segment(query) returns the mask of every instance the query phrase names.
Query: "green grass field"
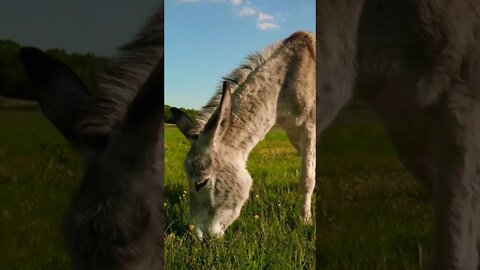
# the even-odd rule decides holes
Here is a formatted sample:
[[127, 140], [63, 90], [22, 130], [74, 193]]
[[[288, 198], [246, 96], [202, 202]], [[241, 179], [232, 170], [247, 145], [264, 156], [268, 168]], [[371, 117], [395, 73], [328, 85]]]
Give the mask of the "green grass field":
[[[346, 112], [324, 133], [318, 156], [319, 161], [315, 226], [302, 225], [299, 216], [300, 203], [297, 186], [299, 159], [281, 130], [274, 129], [252, 152], [248, 166], [254, 181], [253, 189], [240, 217], [228, 230], [224, 238], [202, 244], [191, 235], [188, 222], [187, 181], [183, 171], [182, 162], [189, 144], [175, 128], [166, 128], [165, 141], [165, 179], [166, 269], [316, 269], [363, 269], [420, 269], [428, 260], [432, 213], [428, 198], [413, 179], [401, 166], [381, 127], [367, 111]], [[68, 269], [68, 258], [63, 250], [59, 227], [63, 211], [68, 207], [69, 197], [76, 187], [81, 177], [81, 162], [57, 132], [37, 111], [0, 111], [0, 269]]]
[[62, 214], [68, 205], [70, 196], [81, 177], [81, 165], [77, 156], [73, 153], [64, 140], [39, 112], [33, 111], [0, 111], [0, 269], [10, 270], [17, 269], [68, 269], [68, 259], [63, 249], [63, 244], [59, 227], [61, 223]]
[[322, 136], [320, 151], [317, 155], [320, 165], [317, 169], [318, 181], [316, 189], [317, 199], [317, 268], [325, 269], [406, 270], [423, 269], [428, 262], [430, 243], [432, 211], [429, 199], [412, 176], [406, 173], [399, 160], [382, 127], [367, 111], [353, 111], [341, 114], [333, 125]]
[[297, 184], [300, 162], [295, 150], [289, 143], [283, 131], [276, 129], [270, 132], [267, 136], [253, 151], [248, 162], [248, 168], [254, 180], [253, 189], [239, 219], [228, 229], [224, 239], [214, 240], [207, 244], [203, 244], [196, 240], [189, 231], [188, 212], [187, 179], [183, 171], [183, 160], [189, 148], [189, 143], [177, 129], [172, 127], [165, 130], [165, 186], [166, 198], [165, 202], [166, 210], [166, 246], [165, 254], [167, 269], [305, 269], [315, 269], [315, 226], [307, 226], [300, 223], [300, 202]]

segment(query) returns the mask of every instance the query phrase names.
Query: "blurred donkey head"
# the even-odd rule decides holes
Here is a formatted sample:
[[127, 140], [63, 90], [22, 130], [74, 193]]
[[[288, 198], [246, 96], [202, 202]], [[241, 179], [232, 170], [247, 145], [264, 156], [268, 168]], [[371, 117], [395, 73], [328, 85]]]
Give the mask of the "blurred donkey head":
[[161, 269], [163, 265], [163, 219], [162, 215], [163, 187], [163, 86], [164, 79], [163, 50], [163, 6], [147, 22], [143, 29], [132, 42], [122, 47], [119, 54], [101, 77], [100, 93], [93, 99], [80, 79], [64, 64], [35, 48], [23, 48], [20, 52], [20, 57], [33, 88], [32, 97], [38, 101], [44, 114], [83, 157], [85, 165], [83, 181], [73, 200], [64, 222], [64, 234], [74, 269]]

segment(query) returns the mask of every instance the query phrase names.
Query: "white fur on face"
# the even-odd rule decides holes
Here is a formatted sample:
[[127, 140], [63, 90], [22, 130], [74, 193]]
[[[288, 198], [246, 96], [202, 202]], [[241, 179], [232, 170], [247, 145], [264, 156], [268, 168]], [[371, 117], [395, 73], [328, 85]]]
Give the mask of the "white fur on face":
[[[245, 167], [235, 167], [231, 165], [224, 166], [221, 168], [217, 165], [212, 165], [205, 171], [212, 171], [211, 169], [215, 168], [216, 174], [206, 174], [202, 177], [190, 177], [190, 212], [191, 218], [196, 224], [196, 231], [199, 238], [206, 236], [210, 238], [215, 238], [222, 237], [225, 231], [238, 217], [244, 204], [248, 198], [252, 183], [252, 180]], [[201, 181], [208, 178], [209, 179], [206, 185], [198, 189], [196, 186], [196, 181]], [[187, 171], [192, 171], [194, 168], [187, 168]], [[235, 163], [239, 165], [242, 163]]]

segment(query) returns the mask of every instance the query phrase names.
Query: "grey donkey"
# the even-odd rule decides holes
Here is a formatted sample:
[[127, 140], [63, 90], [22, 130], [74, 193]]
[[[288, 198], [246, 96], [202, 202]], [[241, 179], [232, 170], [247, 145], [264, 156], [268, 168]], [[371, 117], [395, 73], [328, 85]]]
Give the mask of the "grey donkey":
[[300, 185], [302, 196], [302, 220], [306, 223], [311, 223], [311, 200], [315, 185], [315, 40], [314, 34], [303, 32], [296, 32], [283, 41], [275, 43], [262, 51], [249, 57], [244, 65], [233, 71], [223, 83], [222, 87], [204, 108], [198, 113], [194, 122], [180, 110], [172, 107], [172, 113], [178, 127], [192, 144], [184, 163], [189, 182], [190, 215], [196, 224], [196, 232], [199, 237], [222, 237], [227, 228], [240, 214], [241, 209], [248, 198], [252, 183], [252, 179], [245, 167], [249, 154], [254, 147], [277, 122], [284, 128], [291, 142], [300, 151], [302, 162], [302, 172], [300, 178]]
[[162, 119], [163, 61], [158, 65], [130, 105], [124, 119], [118, 129], [107, 137], [83, 137], [75, 132], [75, 124], [90, 100], [80, 80], [62, 64], [36, 49], [24, 47], [21, 51], [21, 58], [31, 81], [37, 91], [40, 104], [44, 113], [49, 119], [76, 148], [82, 155], [85, 161], [85, 169], [83, 181], [64, 220], [64, 232], [68, 250], [71, 256], [73, 269], [161, 269], [163, 249], [162, 201], [163, 195], [163, 142]]
[[34, 90], [30, 95], [21, 94], [24, 98], [28, 96], [38, 101], [44, 114], [82, 156], [85, 164], [83, 180], [64, 219], [63, 229], [67, 249], [71, 257], [72, 268], [80, 270], [132, 270], [163, 269], [163, 98], [164, 80], [163, 49], [163, 7], [150, 18], [134, 40], [121, 48], [120, 54], [113, 61], [101, 78], [100, 84], [101, 88], [97, 97], [91, 97], [81, 80], [63, 64], [35, 48], [23, 48], [20, 52], [20, 57]]
[[366, 101], [382, 120], [403, 162], [417, 177], [431, 195], [434, 208], [434, 238], [430, 269], [439, 270], [469, 270], [480, 269], [479, 259], [480, 243], [480, 34], [480, 0], [389, 0], [352, 0], [334, 1], [322, 0], [317, 2], [317, 44], [319, 51], [317, 62], [317, 134], [320, 134], [353, 95]]

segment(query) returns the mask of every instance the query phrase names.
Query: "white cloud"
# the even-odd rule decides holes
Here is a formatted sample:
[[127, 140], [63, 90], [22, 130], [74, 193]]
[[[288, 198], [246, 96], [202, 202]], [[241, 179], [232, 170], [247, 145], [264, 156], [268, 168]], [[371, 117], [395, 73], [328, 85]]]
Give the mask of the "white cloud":
[[180, 2], [187, 3], [192, 3], [207, 2], [220, 3], [224, 3], [228, 1], [226, 0], [179, 0]]
[[268, 21], [272, 21], [274, 18], [274, 16], [266, 13], [260, 12], [258, 14], [257, 21], [259, 22]]
[[278, 28], [280, 27], [276, 24], [271, 22], [259, 22], [258, 24], [257, 22], [257, 27], [261, 30], [265, 31], [268, 30], [273, 30]]
[[246, 6], [240, 11], [239, 15], [242, 16], [252, 16], [256, 14], [257, 13], [256, 10], [248, 6]]
[[256, 22], [257, 28], [263, 31], [272, 30], [280, 28], [277, 21], [286, 22], [286, 15], [277, 13], [274, 15], [268, 13], [262, 12], [258, 10], [251, 5], [250, 1], [246, 0], [179, 0], [180, 2], [187, 3], [211, 2], [222, 3], [229, 3], [233, 6], [237, 6], [233, 10], [238, 13], [240, 17], [248, 16], [252, 17]]

